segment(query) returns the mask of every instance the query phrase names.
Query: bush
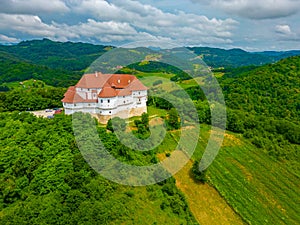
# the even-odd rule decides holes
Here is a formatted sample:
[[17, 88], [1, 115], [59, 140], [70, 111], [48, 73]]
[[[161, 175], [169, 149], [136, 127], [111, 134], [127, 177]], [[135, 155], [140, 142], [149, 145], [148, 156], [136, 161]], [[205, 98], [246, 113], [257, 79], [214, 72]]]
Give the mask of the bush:
[[199, 161], [197, 160], [195, 161], [194, 162], [192, 168], [192, 174], [195, 180], [202, 182], [200, 183], [205, 183], [207, 181], [206, 174], [207, 170], [201, 171], [199, 169]]

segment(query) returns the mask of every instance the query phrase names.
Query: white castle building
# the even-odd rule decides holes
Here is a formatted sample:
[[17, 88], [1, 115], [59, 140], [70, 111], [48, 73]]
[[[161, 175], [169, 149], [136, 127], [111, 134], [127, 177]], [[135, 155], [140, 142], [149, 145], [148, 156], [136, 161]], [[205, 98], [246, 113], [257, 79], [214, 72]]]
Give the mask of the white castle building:
[[89, 113], [98, 118], [102, 123], [106, 123], [112, 117], [128, 118], [134, 116], [140, 116], [142, 113], [147, 112], [146, 101], [147, 103], [147, 92], [148, 88], [143, 85], [135, 76], [126, 74], [104, 74], [95, 72], [95, 74], [85, 74], [75, 86], [69, 87], [62, 100], [65, 114], [72, 114], [76, 112], [80, 112]]

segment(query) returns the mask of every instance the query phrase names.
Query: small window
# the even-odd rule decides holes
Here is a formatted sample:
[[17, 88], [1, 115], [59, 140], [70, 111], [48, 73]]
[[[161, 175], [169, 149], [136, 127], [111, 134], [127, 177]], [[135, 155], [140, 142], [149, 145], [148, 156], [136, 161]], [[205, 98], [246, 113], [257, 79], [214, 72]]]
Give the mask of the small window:
[[109, 111], [109, 114], [111, 114], [111, 111]]
[[137, 93], [140, 95], [140, 92]]
[[110, 103], [110, 100], [108, 98], [108, 103]]
[[89, 91], [90, 91], [89, 87], [88, 90]]
[[73, 105], [76, 106], [76, 104]]
[[127, 101], [123, 101], [124, 105], [126, 102]]
[[103, 100], [101, 98], [100, 102], [103, 103]]
[[89, 107], [91, 104], [88, 104]]

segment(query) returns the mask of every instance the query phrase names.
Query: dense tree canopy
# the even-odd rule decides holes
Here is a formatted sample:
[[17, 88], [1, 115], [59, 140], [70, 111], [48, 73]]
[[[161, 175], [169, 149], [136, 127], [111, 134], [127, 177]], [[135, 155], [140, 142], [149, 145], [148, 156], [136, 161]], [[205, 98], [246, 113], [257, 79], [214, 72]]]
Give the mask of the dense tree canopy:
[[[0, 212], [0, 221], [4, 224], [130, 224], [134, 221], [146, 222], [150, 224], [197, 224], [189, 211], [184, 195], [176, 188], [174, 179], [170, 179], [159, 184], [140, 188], [127, 187], [108, 181], [97, 174], [86, 162], [81, 155], [77, 147], [72, 129], [71, 116], [56, 115], [54, 119], [48, 119], [38, 118], [27, 112], [16, 113], [0, 113]], [[108, 150], [127, 161], [146, 162], [152, 158], [139, 153], [135, 154], [126, 150], [112, 133], [107, 133], [105, 129], [99, 127], [99, 132]]]

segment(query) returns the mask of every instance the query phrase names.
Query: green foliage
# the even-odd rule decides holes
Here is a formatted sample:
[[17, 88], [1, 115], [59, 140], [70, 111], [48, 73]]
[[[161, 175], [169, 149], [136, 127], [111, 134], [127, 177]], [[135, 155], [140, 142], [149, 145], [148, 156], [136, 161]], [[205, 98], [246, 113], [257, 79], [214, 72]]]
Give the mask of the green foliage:
[[163, 81], [161, 80], [157, 80], [153, 82], [153, 86], [156, 86], [163, 83]]
[[172, 130], [174, 129], [176, 130], [180, 128], [180, 120], [179, 115], [176, 109], [175, 108], [171, 108], [167, 116], [166, 122], [167, 122], [168, 129]]
[[95, 45], [84, 43], [60, 42], [56, 42], [46, 39], [41, 40], [23, 41], [17, 45], [5, 46], [0, 46], [0, 51], [4, 51], [18, 57], [19, 59], [24, 60], [32, 64], [42, 65], [54, 69], [61, 69], [71, 71], [81, 71], [85, 69], [94, 61], [109, 49], [112, 47], [108, 47], [100, 45]]
[[141, 120], [134, 120], [134, 123], [137, 129], [137, 132], [134, 132], [138, 138], [142, 139], [146, 139], [148, 138], [150, 134], [149, 125], [149, 117], [148, 113], [143, 113], [141, 117]]
[[61, 99], [63, 98], [66, 89], [62, 88], [36, 88], [32, 89], [17, 89], [7, 92], [0, 93], [0, 112], [14, 111], [39, 110], [50, 108], [57, 108], [62, 107]]
[[[126, 74], [128, 69], [136, 71], [146, 72], [149, 73], [149, 72], [154, 73], [158, 72], [162, 73], [175, 74], [171, 79], [172, 81], [187, 80], [192, 78], [185, 72], [178, 68], [168, 64], [160, 62], [152, 61], [151, 62], [144, 64], [146, 63], [136, 63], [129, 65], [128, 66], [120, 71], [118, 71], [122, 73], [122, 70], [123, 70]], [[155, 84], [158, 85], [159, 83]]]
[[125, 120], [118, 117], [114, 117], [114, 118], [108, 120], [106, 127], [106, 129], [112, 131], [113, 133], [115, 129], [118, 131], [125, 131], [126, 129], [126, 125], [127, 127]]
[[199, 169], [199, 162], [201, 161], [197, 160], [193, 162], [193, 165], [191, 169], [192, 174], [195, 180], [200, 181], [198, 182], [205, 183], [207, 181], [207, 177], [206, 176], [207, 170], [201, 171]]
[[168, 110], [172, 108], [173, 107], [171, 103], [164, 99], [159, 97], [153, 96], [149, 96], [148, 98], [147, 105], [150, 106], [154, 106], [161, 109], [166, 109]]
[[[139, 223], [152, 224], [156, 222], [160, 224], [197, 224], [189, 210], [186, 202], [176, 187], [174, 181], [167, 181], [159, 185], [151, 185], [151, 188], [141, 187], [127, 187], [108, 181], [97, 174], [86, 162], [80, 153], [74, 139], [71, 116], [57, 115], [53, 120], [38, 118], [28, 112], [16, 113], [0, 113], [0, 211], [1, 209], [0, 220], [2, 224], [124, 224]], [[151, 160], [153, 156], [140, 153], [133, 154], [126, 150], [131, 155], [131, 159], [127, 159], [121, 155], [124, 148], [113, 133], [107, 133], [104, 128], [98, 127], [99, 135], [109, 151], [129, 163], [134, 160], [144, 163]], [[164, 202], [168, 202], [168, 209], [162, 211], [160, 206]], [[173, 189], [172, 196], [165, 192], [167, 184], [169, 189]]]
[[232, 79], [230, 74], [229, 77], [226, 73], [220, 81], [226, 99], [226, 103], [229, 108], [241, 110], [248, 112], [254, 112], [261, 115], [271, 116], [280, 118], [284, 118], [288, 120], [292, 120], [300, 117], [300, 112], [299, 108], [300, 102], [298, 90], [300, 81], [300, 57], [293, 57], [291, 58], [285, 59], [275, 64], [271, 64], [246, 72], [242, 71], [233, 78]]
[[267, 52], [262, 52], [252, 53], [239, 49], [234, 49], [226, 50], [217, 48], [201, 47], [191, 47], [193, 48], [188, 48], [196, 54], [202, 57], [203, 61], [208, 65], [215, 68], [223, 67], [230, 68], [234, 68], [244, 66], [249, 66], [254, 65], [259, 66], [264, 64], [271, 63], [275, 62], [281, 59], [300, 54], [300, 51], [280, 52], [274, 52], [274, 55]]
[[52, 69], [46, 66], [42, 65], [36, 65], [25, 60], [19, 59], [7, 53], [0, 52], [0, 84], [7, 82], [23, 81], [31, 79], [42, 80], [47, 84], [53, 86], [57, 86], [66, 87], [75, 84], [76, 80], [80, 79], [81, 75], [80, 73], [72, 72], [68, 71], [64, 69]]
[[106, 129], [112, 132], [114, 131], [112, 123], [112, 119], [109, 119], [106, 125]]

